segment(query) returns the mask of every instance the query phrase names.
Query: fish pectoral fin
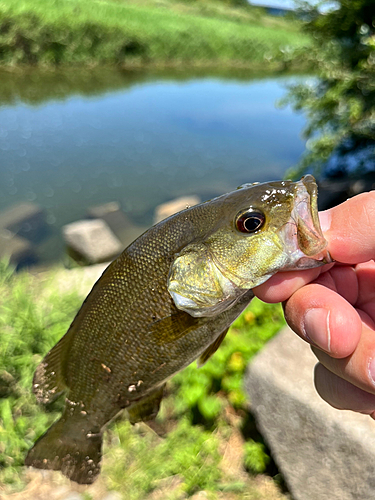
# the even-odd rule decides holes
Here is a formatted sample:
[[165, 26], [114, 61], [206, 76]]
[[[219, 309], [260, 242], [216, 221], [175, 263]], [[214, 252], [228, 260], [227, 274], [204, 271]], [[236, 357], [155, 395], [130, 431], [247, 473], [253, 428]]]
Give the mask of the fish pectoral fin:
[[201, 324], [201, 320], [195, 318], [184, 312], [179, 312], [165, 317], [149, 325], [148, 330], [148, 334], [151, 334], [153, 338], [158, 344], [162, 345], [173, 342], [184, 336]]
[[201, 355], [198, 359], [197, 362], [198, 367], [200, 367], [204, 365], [208, 360], [217, 350], [220, 346], [226, 335], [229, 329], [229, 327], [221, 333], [216, 339]]
[[147, 421], [155, 419], [159, 410], [161, 402], [165, 385], [164, 383], [163, 385], [150, 393], [127, 409], [129, 420], [131, 424], [143, 421]]

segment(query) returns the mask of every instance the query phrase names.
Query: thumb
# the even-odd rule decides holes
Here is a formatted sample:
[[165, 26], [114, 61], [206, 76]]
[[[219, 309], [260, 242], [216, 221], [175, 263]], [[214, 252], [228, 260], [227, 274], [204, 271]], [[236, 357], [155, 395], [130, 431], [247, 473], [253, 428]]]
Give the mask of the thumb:
[[328, 242], [328, 249], [333, 259], [339, 262], [349, 264], [355, 264], [368, 261], [375, 258], [375, 190], [367, 193], [363, 193], [352, 198], [334, 208], [319, 213], [320, 222], [324, 235]]

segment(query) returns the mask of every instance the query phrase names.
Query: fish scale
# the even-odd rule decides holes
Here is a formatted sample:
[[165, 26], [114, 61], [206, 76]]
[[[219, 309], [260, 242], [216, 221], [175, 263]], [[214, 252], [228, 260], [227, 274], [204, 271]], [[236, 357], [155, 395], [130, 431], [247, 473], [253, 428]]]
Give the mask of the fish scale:
[[[317, 193], [315, 181], [310, 175], [296, 183], [288, 181], [245, 186], [235, 191], [183, 211], [152, 227], [134, 242], [107, 268], [86, 299], [66, 334], [46, 356], [35, 372], [33, 390], [38, 400], [47, 404], [65, 391], [66, 403], [63, 415], [35, 444], [26, 457], [25, 464], [40, 468], [58, 469], [77, 483], [92, 483], [99, 474], [103, 428], [121, 409], [127, 408], [131, 423], [156, 417], [165, 382], [174, 374], [199, 357], [203, 364], [220, 345], [230, 325], [248, 304], [253, 296], [251, 289], [279, 270], [318, 266], [327, 261], [326, 244], [319, 226], [316, 202]], [[253, 230], [246, 230], [246, 217], [254, 217]], [[308, 220], [301, 223], [300, 218], [306, 211]], [[303, 252], [297, 245], [303, 241]], [[239, 213], [242, 223], [237, 224]], [[303, 201], [304, 209], [298, 208]]]

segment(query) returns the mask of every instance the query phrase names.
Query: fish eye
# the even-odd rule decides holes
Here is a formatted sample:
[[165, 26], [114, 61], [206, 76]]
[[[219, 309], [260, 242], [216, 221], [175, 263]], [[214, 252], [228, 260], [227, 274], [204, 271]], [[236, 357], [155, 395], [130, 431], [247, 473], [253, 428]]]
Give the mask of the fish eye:
[[250, 209], [237, 215], [235, 222], [237, 230], [243, 233], [253, 233], [261, 229], [264, 224], [265, 220], [265, 216], [261, 211], [257, 210]]

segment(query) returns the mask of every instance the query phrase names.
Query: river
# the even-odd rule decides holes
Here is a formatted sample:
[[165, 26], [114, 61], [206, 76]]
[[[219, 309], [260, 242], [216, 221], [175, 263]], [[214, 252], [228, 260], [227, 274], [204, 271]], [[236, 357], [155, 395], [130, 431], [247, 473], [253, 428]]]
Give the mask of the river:
[[4, 73], [0, 75], [0, 212], [23, 201], [34, 202], [46, 210], [50, 233], [48, 238], [37, 245], [40, 259], [45, 262], [61, 260], [64, 250], [61, 234], [62, 225], [85, 217], [88, 207], [116, 200], [135, 224], [147, 226], [152, 223], [153, 211], [158, 204], [185, 194], [196, 194], [204, 200], [232, 189], [245, 182], [262, 181], [282, 178], [286, 169], [298, 161], [305, 147], [301, 134], [306, 119], [288, 108], [278, 109], [274, 103], [285, 94], [287, 84], [295, 81], [297, 77], [271, 77], [246, 73], [217, 75], [184, 75], [180, 73], [129, 73], [106, 69], [78, 74], [78, 70], [68, 73]]

